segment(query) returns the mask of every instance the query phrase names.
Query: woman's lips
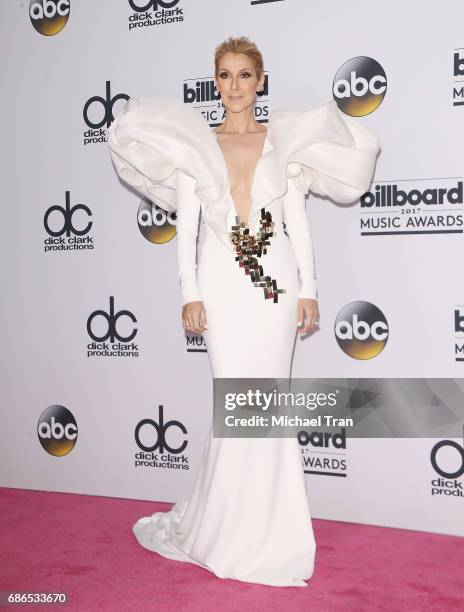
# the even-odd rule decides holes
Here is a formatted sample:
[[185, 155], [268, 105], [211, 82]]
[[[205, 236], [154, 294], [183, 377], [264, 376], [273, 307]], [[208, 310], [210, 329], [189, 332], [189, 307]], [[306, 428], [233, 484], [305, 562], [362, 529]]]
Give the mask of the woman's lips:
[[238, 100], [242, 99], [242, 96], [230, 96], [230, 100], [234, 101], [238, 101]]

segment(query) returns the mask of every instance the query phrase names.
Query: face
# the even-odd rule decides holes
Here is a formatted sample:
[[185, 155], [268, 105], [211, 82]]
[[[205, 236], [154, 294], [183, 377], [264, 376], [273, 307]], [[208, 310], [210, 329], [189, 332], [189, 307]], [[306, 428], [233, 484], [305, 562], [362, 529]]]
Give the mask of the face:
[[227, 110], [233, 112], [240, 112], [254, 103], [256, 92], [262, 90], [264, 83], [264, 73], [258, 80], [255, 66], [253, 61], [250, 57], [243, 53], [236, 54], [229, 52], [222, 56], [219, 62], [217, 75], [215, 80], [216, 86], [220, 93], [222, 101]]

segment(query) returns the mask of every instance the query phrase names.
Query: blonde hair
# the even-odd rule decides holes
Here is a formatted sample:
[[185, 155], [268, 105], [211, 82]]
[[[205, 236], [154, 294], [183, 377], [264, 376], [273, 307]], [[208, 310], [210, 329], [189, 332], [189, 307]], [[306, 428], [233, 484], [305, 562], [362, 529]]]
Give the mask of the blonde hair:
[[245, 36], [240, 37], [230, 37], [219, 45], [215, 50], [215, 75], [217, 78], [220, 60], [226, 53], [231, 52], [237, 54], [242, 53], [248, 56], [254, 63], [258, 80], [264, 71], [263, 58], [255, 43]]

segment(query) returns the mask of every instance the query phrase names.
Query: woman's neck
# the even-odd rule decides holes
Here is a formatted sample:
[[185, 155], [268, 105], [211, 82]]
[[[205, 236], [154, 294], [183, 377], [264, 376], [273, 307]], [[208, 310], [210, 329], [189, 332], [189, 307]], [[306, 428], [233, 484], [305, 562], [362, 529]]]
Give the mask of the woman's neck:
[[219, 133], [234, 133], [239, 134], [254, 133], [262, 131], [261, 127], [254, 117], [254, 107], [253, 105], [240, 112], [234, 113], [227, 111], [226, 117], [221, 126]]

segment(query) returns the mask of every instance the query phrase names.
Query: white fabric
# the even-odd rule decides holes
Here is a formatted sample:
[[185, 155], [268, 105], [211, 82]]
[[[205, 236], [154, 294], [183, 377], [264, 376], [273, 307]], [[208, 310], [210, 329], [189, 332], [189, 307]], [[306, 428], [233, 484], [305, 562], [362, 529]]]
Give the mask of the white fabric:
[[[262, 209], [271, 215], [275, 230], [260, 261], [264, 276], [270, 276], [285, 293], [277, 293], [277, 301], [265, 298], [264, 289], [255, 285], [236, 260], [229, 233], [237, 218], [228, 185], [227, 168], [216, 137], [197, 112], [173, 100], [138, 98], [129, 101], [109, 130], [109, 142], [117, 173], [142, 194], [165, 204], [167, 210], [177, 210], [177, 256], [183, 303], [202, 299], [206, 311], [208, 330], [203, 333], [214, 378], [288, 378], [296, 335], [298, 297], [317, 297], [313, 252], [304, 194], [309, 189], [347, 203], [368, 189], [379, 147], [377, 139], [353, 120], [343, 119], [332, 102], [302, 113], [272, 112], [263, 154], [257, 166], [251, 192], [250, 233], [257, 233]], [[181, 500], [168, 511], [139, 519], [132, 530], [141, 545], [168, 558], [193, 563], [222, 577], [275, 586], [304, 586], [313, 573], [316, 548], [298, 442], [296, 438], [213, 438], [210, 428], [190, 500]], [[204, 224], [205, 236], [196, 263], [198, 223], [200, 215]], [[209, 409], [193, 404], [192, 411]]]
[[[213, 230], [226, 247], [230, 248], [228, 221], [231, 204], [226, 165], [215, 135], [198, 112], [181, 102], [170, 98], [141, 97], [129, 99], [108, 129], [108, 138], [112, 159], [121, 178], [143, 195], [155, 201], [167, 211], [174, 211], [177, 205], [176, 190], [176, 172], [180, 171], [195, 179], [195, 192], [204, 205], [205, 221]], [[252, 189], [253, 202], [250, 217], [252, 223], [256, 221], [260, 208], [283, 196], [287, 189], [287, 176], [292, 178], [299, 189], [305, 193], [309, 190], [343, 203], [354, 201], [369, 188], [380, 144], [377, 138], [358, 121], [341, 114], [334, 101], [330, 101], [307, 111], [273, 111], [269, 118], [266, 151], [256, 169]]]

